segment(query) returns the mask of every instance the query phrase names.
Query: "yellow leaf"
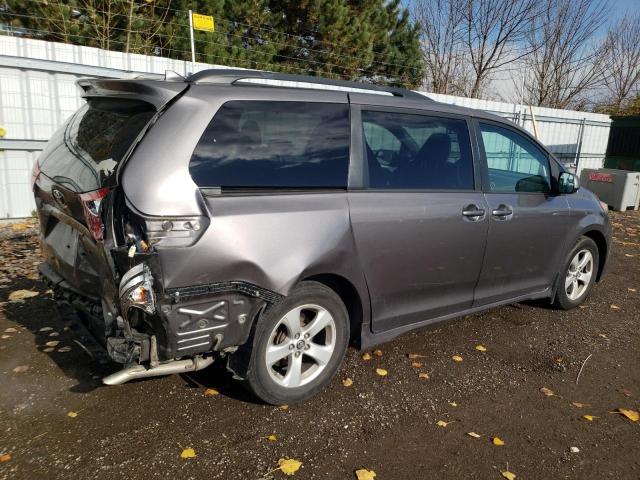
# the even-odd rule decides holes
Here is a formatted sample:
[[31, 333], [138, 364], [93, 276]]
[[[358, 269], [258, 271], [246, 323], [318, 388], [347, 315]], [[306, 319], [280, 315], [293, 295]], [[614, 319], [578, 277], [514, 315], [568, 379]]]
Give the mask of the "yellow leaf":
[[611, 303], [610, 308], [614, 310], [618, 310], [621, 308], [618, 305], [612, 304]]
[[581, 309], [585, 309], [589, 307], [586, 305], [579, 305], [580, 310]]
[[449, 405], [453, 407], [458, 407], [458, 404], [455, 402], [449, 402]]
[[11, 455], [9, 454], [2, 454], [4, 455], [0, 455], [0, 463], [3, 463], [8, 461], [11, 460]]
[[69, 411], [67, 414], [68, 417], [72, 418], [76, 418], [78, 415], [78, 413], [74, 411]]
[[274, 434], [270, 435], [267, 438], [268, 441], [273, 442], [277, 441], [277, 439], [276, 435], [272, 435]]
[[588, 405], [578, 402], [571, 402], [572, 405], [578, 408], [582, 408]]
[[25, 365], [19, 365], [21, 366], [16, 366], [13, 370], [14, 373], [22, 373], [26, 372], [29, 368], [29, 366]]
[[49, 341], [48, 343], [47, 341], [45, 345], [48, 347], [55, 347], [61, 342], [57, 341]]
[[482, 345], [478, 345], [474, 348], [477, 350], [482, 352], [486, 352], [487, 351], [486, 347], [485, 347]]
[[636, 422], [640, 419], [640, 415], [637, 411], [620, 408], [618, 408], [618, 412], [622, 414], [626, 417], [632, 422]]
[[493, 437], [492, 442], [494, 445], [498, 446], [502, 446], [504, 445], [504, 441], [498, 437]]
[[342, 382], [343, 386], [348, 387], [352, 386], [353, 384], [353, 380], [350, 378], [346, 378], [342, 380]]
[[413, 359], [426, 358], [426, 355], [416, 354], [409, 354], [406, 356], [410, 359]]
[[39, 295], [39, 292], [37, 292], [29, 290], [17, 290], [10, 293], [8, 299], [9, 301], [13, 301], [22, 300], [28, 298], [34, 297]]
[[379, 376], [386, 376], [388, 374], [387, 370], [380, 368], [378, 368], [377, 367], [376, 372]]
[[412, 362], [412, 367], [417, 368], [421, 368], [423, 365], [423, 363], [419, 362]]
[[372, 357], [371, 356], [368, 352], [365, 352], [362, 356], [362, 360], [369, 361], [367, 360], [371, 360]]
[[382, 357], [383, 354], [382, 350], [378, 349], [377, 349], [373, 351], [373, 354], [378, 357]]
[[453, 423], [451, 422], [447, 422], [440, 420], [435, 424], [437, 425], [444, 428], [448, 426], [449, 423]]
[[545, 387], [542, 387], [540, 390], [544, 395], [549, 396], [554, 396], [555, 394], [553, 391]]
[[364, 469], [359, 469], [355, 471], [356, 479], [359, 480], [374, 480], [376, 476], [376, 474], [373, 470], [369, 470], [362, 468]]
[[421, 379], [429, 379], [429, 374], [425, 372], [420, 372], [418, 376]]
[[196, 457], [196, 453], [194, 449], [192, 448], [186, 448], [181, 452], [180, 457], [184, 459], [190, 458], [194, 458]]
[[516, 480], [516, 475], [511, 472], [507, 471], [502, 471], [504, 472], [501, 472], [503, 477], [508, 480]]
[[458, 362], [462, 362], [463, 360], [463, 358], [462, 357], [458, 355], [455, 355], [451, 357], [453, 361]]
[[586, 414], [582, 416], [584, 417], [583, 418], [589, 421], [593, 421], [594, 419], [599, 418], [599, 417]]
[[289, 408], [288, 405], [282, 405], [278, 407], [279, 409], [283, 410], [287, 410]]
[[219, 391], [218, 391], [215, 389], [211, 388], [207, 388], [206, 390], [205, 388], [204, 395], [205, 397], [209, 397], [219, 395]]
[[282, 458], [278, 460], [278, 464], [281, 471], [286, 475], [294, 475], [297, 470], [302, 466], [302, 462], [294, 459], [284, 459]]
[[482, 435], [475, 433], [477, 432], [468, 432], [467, 435], [474, 438], [480, 438], [481, 436]]

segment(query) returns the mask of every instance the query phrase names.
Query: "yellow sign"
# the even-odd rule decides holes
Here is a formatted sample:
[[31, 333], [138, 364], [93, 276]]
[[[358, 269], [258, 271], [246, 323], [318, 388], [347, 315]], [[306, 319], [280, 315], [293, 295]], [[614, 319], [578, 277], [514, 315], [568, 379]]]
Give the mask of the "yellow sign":
[[193, 23], [193, 27], [195, 30], [199, 30], [213, 32], [215, 31], [214, 18], [213, 16], [201, 15], [202, 14], [192, 13]]

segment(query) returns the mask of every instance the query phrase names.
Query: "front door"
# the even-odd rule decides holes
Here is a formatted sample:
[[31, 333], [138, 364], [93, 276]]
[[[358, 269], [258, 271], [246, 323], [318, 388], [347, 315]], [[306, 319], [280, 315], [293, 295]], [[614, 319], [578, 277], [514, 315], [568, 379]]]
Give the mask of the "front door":
[[475, 189], [473, 158], [467, 120], [463, 117], [427, 115], [382, 109], [362, 111], [362, 124], [364, 167], [364, 189], [349, 192], [351, 221], [360, 261], [366, 276], [372, 305], [373, 330], [377, 332], [408, 325], [464, 310], [472, 306], [474, 289], [481, 269], [488, 226], [486, 205], [483, 194]]
[[560, 267], [569, 225], [569, 207], [565, 196], [551, 194], [551, 170], [548, 155], [530, 139], [515, 129], [496, 123], [481, 121], [479, 125], [480, 146], [486, 160], [485, 175], [485, 197], [488, 205], [489, 229], [485, 259], [475, 295], [475, 305], [485, 305], [519, 296], [543, 291], [551, 286]]

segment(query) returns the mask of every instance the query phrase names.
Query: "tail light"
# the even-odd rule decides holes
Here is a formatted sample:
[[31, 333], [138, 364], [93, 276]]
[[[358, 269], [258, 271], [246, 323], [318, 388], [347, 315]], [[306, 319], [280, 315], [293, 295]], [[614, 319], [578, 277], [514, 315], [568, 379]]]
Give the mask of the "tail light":
[[41, 173], [41, 170], [38, 161], [36, 161], [32, 169], [31, 180], [31, 188], [33, 192], [35, 188], [35, 185]]
[[109, 188], [103, 188], [98, 190], [86, 193], [80, 194], [80, 200], [83, 207], [83, 211], [86, 224], [94, 239], [95, 240], [101, 242], [104, 238], [104, 225], [100, 213], [100, 206], [102, 201], [109, 192]]
[[195, 217], [167, 218], [160, 220], [154, 220], [146, 219], [145, 223], [147, 238], [152, 246], [161, 248], [166, 247], [187, 247], [193, 245], [203, 234], [209, 224], [209, 218], [202, 216]]

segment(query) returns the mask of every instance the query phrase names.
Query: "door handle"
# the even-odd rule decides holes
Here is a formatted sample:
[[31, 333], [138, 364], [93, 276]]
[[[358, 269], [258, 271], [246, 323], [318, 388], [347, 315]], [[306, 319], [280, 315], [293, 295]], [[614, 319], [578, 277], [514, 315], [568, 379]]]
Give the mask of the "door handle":
[[500, 204], [497, 208], [492, 210], [492, 215], [502, 220], [506, 220], [510, 218], [513, 214], [513, 209], [509, 206], [504, 204]]
[[473, 221], [476, 221], [482, 218], [485, 214], [485, 210], [481, 208], [474, 204], [470, 204], [463, 208], [462, 213], [463, 216], [468, 218]]

